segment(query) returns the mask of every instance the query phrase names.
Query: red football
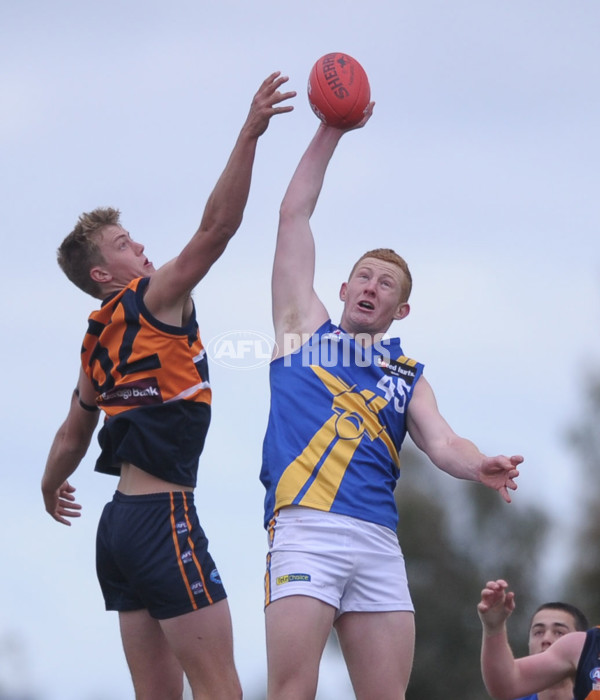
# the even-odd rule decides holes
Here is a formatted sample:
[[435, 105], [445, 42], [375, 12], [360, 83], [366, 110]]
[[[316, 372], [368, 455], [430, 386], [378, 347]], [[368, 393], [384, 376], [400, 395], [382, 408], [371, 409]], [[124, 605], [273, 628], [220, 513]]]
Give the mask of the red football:
[[353, 126], [357, 124], [362, 120], [365, 109], [370, 101], [370, 87], [367, 75], [365, 71], [358, 61], [347, 54], [337, 52], [324, 55], [315, 63], [310, 73], [308, 83], [308, 99], [312, 109], [319, 119], [328, 125], [341, 128]]

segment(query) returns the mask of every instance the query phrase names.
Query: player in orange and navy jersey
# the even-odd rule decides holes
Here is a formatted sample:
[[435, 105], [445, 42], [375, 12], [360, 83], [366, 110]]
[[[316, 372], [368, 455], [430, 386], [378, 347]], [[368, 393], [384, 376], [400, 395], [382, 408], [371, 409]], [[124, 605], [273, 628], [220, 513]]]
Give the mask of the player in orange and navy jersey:
[[[402, 554], [396, 534], [397, 515], [393, 492], [400, 474], [399, 454], [406, 432], [438, 468], [456, 477], [481, 482], [509, 501], [522, 456], [486, 456], [470, 441], [457, 435], [441, 416], [432, 390], [423, 373], [423, 365], [407, 356], [398, 338], [384, 337], [392, 323], [408, 315], [411, 278], [406, 262], [390, 248], [377, 248], [362, 255], [339, 292], [344, 306], [339, 324], [334, 324], [314, 289], [315, 246], [310, 223], [330, 160], [344, 131], [322, 124], [299, 162], [281, 205], [272, 281], [276, 354], [270, 366], [271, 406], [264, 444], [261, 479], [266, 489], [265, 518], [268, 534], [265, 600], [269, 700], [315, 697], [321, 656], [331, 630], [335, 625], [357, 700], [399, 700], [404, 699], [412, 664], [414, 640], [414, 617]], [[372, 103], [359, 127], [371, 117]]]
[[572, 681], [574, 685], [572, 697], [576, 700], [600, 700], [600, 626], [584, 631], [573, 631], [561, 636], [543, 651], [515, 660], [508, 642], [506, 621], [515, 609], [515, 596], [503, 579], [486, 582], [477, 609], [483, 628], [481, 663], [483, 679], [490, 696], [498, 700], [509, 700], [529, 694], [538, 693], [550, 687], [554, 687], [566, 680]]
[[73, 231], [62, 243], [57, 254], [62, 269], [80, 289], [103, 301], [101, 308], [90, 315], [82, 349], [82, 364], [68, 415], [53, 441], [41, 484], [46, 510], [57, 521], [66, 525], [81, 513], [68, 480], [86, 453], [102, 410], [106, 416], [99, 437], [101, 452], [95, 469], [119, 477], [116, 493], [102, 513], [97, 536], [97, 571], [107, 610], [118, 610], [121, 634], [137, 700], [182, 698], [184, 672], [197, 699], [232, 700], [243, 696], [234, 663], [230, 613], [225, 591], [196, 512], [193, 495], [199, 461], [210, 420], [211, 393], [206, 354], [200, 338], [191, 292], [217, 260], [240, 225], [248, 196], [257, 142], [273, 116], [294, 109], [284, 102], [296, 94], [279, 90], [288, 79], [275, 72], [261, 84], [225, 168], [207, 202], [199, 228], [178, 256], [157, 270], [144, 254], [144, 246], [134, 241], [120, 223], [120, 211], [104, 207], [82, 215]]

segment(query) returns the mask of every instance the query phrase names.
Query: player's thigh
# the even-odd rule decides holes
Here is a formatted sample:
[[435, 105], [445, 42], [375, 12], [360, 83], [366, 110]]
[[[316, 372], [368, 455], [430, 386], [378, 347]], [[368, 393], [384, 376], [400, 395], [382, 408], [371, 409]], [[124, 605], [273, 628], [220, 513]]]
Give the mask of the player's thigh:
[[242, 697], [234, 662], [232, 625], [228, 601], [224, 599], [218, 602], [189, 613], [160, 621], [161, 627], [170, 645], [182, 666], [194, 692], [194, 697], [204, 697], [217, 699]]
[[136, 700], [180, 700], [183, 692], [183, 670], [168, 642], [157, 620], [153, 619], [146, 610], [119, 612], [119, 618], [123, 647], [134, 685]]
[[349, 612], [339, 617], [335, 624], [341, 647], [351, 678], [357, 700], [403, 700], [413, 664], [415, 632], [414, 613], [405, 611], [391, 612]]
[[269, 684], [269, 697], [313, 697], [316, 690], [320, 660], [333, 623], [335, 608], [328, 604], [309, 596], [292, 595], [278, 599], [266, 607], [265, 613], [267, 653]]

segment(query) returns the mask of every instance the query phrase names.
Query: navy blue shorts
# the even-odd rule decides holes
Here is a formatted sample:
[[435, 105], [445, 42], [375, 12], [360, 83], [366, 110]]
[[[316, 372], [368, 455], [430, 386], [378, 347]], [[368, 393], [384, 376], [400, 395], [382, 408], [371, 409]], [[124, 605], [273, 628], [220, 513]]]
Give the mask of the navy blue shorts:
[[208, 550], [208, 541], [199, 523], [192, 493], [182, 491], [130, 496], [116, 492], [112, 501], [105, 505], [98, 527], [96, 549], [96, 568], [107, 610], [126, 611], [145, 609], [156, 619], [172, 618], [212, 604], [227, 597], [215, 564]]

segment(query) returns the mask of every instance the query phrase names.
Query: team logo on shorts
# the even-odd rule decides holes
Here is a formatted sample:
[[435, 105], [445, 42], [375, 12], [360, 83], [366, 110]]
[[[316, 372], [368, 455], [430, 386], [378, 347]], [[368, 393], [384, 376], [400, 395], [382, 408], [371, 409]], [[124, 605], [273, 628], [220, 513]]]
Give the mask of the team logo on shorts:
[[593, 690], [600, 690], [600, 667], [595, 667], [590, 673], [590, 678], [593, 682]]
[[312, 577], [308, 574], [296, 573], [276, 577], [276, 585], [281, 585], [294, 582], [310, 582]]
[[210, 579], [213, 583], [218, 584], [222, 584], [222, 582], [218, 571], [216, 568], [211, 571], [210, 575]]
[[193, 593], [195, 596], [203, 594], [204, 588], [200, 580], [195, 582], [191, 584], [191, 589]]
[[193, 560], [192, 559], [193, 555], [191, 550], [188, 549], [182, 553], [181, 558], [182, 564], [186, 564]]
[[183, 534], [187, 532], [188, 532], [187, 522], [183, 521], [178, 521], [176, 524], [176, 530], [177, 534]]

